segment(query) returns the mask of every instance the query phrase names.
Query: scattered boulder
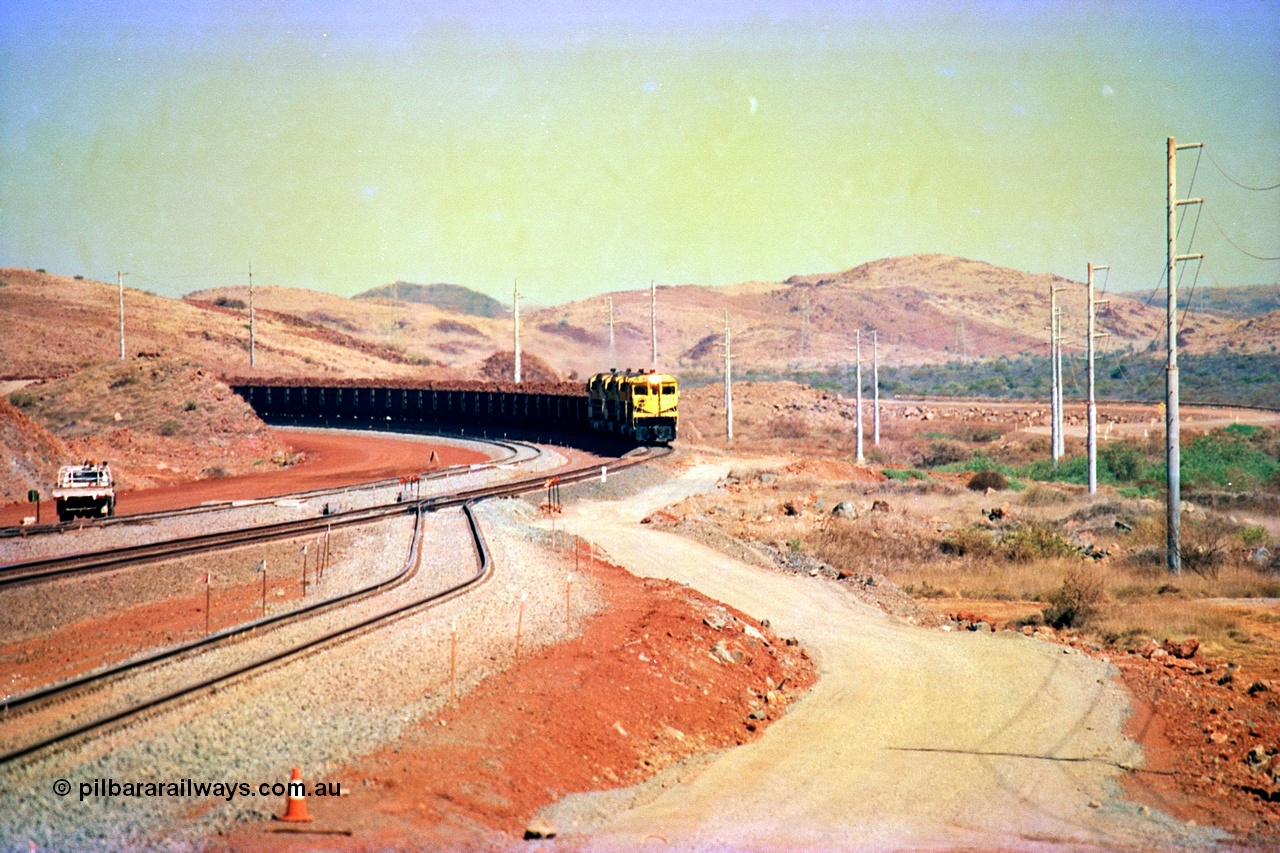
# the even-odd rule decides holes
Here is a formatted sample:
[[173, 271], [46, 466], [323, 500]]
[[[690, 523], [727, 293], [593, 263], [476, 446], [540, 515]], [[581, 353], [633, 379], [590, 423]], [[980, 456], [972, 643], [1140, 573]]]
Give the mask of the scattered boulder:
[[784, 503], [782, 508], [784, 515], [788, 516], [797, 517], [803, 515], [803, 506], [798, 502], [792, 501], [788, 501]]
[[890, 508], [887, 501], [877, 499], [873, 501], [871, 508], [871, 512], [889, 512]]
[[714, 630], [719, 631], [723, 629], [727, 623], [727, 618], [722, 612], [713, 611], [704, 616], [703, 622]]
[[1199, 642], [1197, 638], [1192, 637], [1179, 641], [1165, 640], [1163, 644], [1163, 649], [1176, 658], [1183, 659], [1190, 659], [1195, 655], [1199, 647]]
[[841, 501], [832, 509], [831, 513], [832, 517], [850, 518], [854, 519], [858, 518], [858, 513], [855, 505], [849, 501]]

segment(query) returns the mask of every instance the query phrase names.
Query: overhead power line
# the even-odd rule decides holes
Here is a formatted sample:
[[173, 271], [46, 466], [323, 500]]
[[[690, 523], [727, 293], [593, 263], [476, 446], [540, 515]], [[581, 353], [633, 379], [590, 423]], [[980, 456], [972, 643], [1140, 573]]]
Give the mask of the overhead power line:
[[[1212, 210], [1208, 210], [1209, 217], [1223, 238], [1231, 245], [1243, 254], [1254, 259], [1264, 261], [1280, 261], [1280, 256], [1273, 257], [1269, 256], [1262, 256], [1251, 252], [1243, 248], [1229, 237], [1214, 216]], [[1203, 207], [1209, 207], [1206, 205], [1200, 205]]]
[[1244, 184], [1231, 176], [1218, 164], [1206, 147], [1204, 150], [1210, 161], [1227, 180], [1239, 187], [1246, 190], [1255, 191], [1268, 191], [1280, 189], [1280, 183], [1273, 184], [1269, 186], [1252, 186]]

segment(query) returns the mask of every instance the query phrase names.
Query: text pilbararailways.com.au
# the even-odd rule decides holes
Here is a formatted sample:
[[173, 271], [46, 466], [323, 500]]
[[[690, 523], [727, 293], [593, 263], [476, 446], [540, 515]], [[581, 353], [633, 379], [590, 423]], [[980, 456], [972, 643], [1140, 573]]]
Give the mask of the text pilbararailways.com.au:
[[[285, 781], [254, 783], [231, 781], [198, 781], [187, 778], [174, 781], [146, 780], [117, 780], [109, 777], [77, 782], [80, 802], [92, 798], [120, 798], [124, 797], [145, 798], [173, 797], [188, 798], [216, 797], [231, 802], [237, 797], [254, 797], [305, 796], [324, 797], [341, 795], [341, 781], [322, 781], [309, 784], [299, 781]], [[54, 793], [64, 798], [73, 791], [73, 784], [65, 779], [57, 779], [53, 784]]]

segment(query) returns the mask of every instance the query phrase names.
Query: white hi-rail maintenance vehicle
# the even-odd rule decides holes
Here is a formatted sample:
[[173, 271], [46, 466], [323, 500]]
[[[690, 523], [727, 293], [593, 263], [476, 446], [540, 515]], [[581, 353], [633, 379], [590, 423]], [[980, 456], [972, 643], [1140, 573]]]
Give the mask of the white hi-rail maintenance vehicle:
[[61, 466], [58, 473], [57, 486], [53, 491], [59, 520], [65, 522], [78, 516], [93, 517], [114, 516], [115, 498], [114, 484], [109, 464], [105, 461], [97, 464], [87, 461], [82, 464]]

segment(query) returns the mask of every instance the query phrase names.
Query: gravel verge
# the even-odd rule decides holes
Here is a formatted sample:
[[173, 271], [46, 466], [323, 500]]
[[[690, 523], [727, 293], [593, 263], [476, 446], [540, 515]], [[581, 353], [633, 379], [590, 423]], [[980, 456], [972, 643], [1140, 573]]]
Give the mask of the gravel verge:
[[[55, 535], [43, 535], [0, 540], [0, 564], [60, 555], [136, 545], [240, 528], [322, 516], [326, 504], [334, 511], [366, 508], [394, 502], [402, 489], [395, 482], [375, 487], [357, 485], [303, 498], [280, 497], [248, 501], [199, 513], [174, 515], [145, 522], [112, 524], [106, 526], [64, 527]], [[534, 456], [526, 454], [503, 460], [441, 478], [421, 481], [422, 497], [452, 494], [517, 477], [561, 467], [566, 463], [565, 457], [552, 449], [543, 448], [541, 454]], [[407, 435], [403, 437], [436, 444], [449, 444], [489, 453], [494, 452], [494, 445], [485, 442]], [[348, 431], [356, 439], [361, 431]]]
[[[507, 500], [480, 504], [476, 511], [494, 558], [494, 574], [473, 592], [217, 690], [179, 703], [87, 743], [0, 770], [0, 849], [27, 851], [29, 843], [57, 849], [197, 850], [200, 839], [241, 822], [263, 820], [281, 809], [283, 798], [237, 797], [229, 802], [214, 797], [78, 798], [79, 783], [100, 779], [148, 781], [230, 781], [251, 783], [286, 781], [290, 767], [302, 766], [307, 782], [330, 781], [325, 773], [395, 740], [404, 729], [448, 704], [452, 627], [457, 626], [457, 688], [460, 693], [512, 662], [517, 618], [524, 598], [521, 645], [528, 652], [578, 632], [583, 620], [600, 609], [603, 600], [587, 576], [573, 576], [570, 620], [566, 627], [565, 588], [572, 570], [572, 555], [549, 549], [550, 534], [531, 526], [536, 512], [523, 501]], [[475, 570], [471, 544], [460, 513], [434, 513], [420, 576], [440, 579]], [[72, 794], [58, 798], [51, 789], [58, 778], [72, 783]]]

